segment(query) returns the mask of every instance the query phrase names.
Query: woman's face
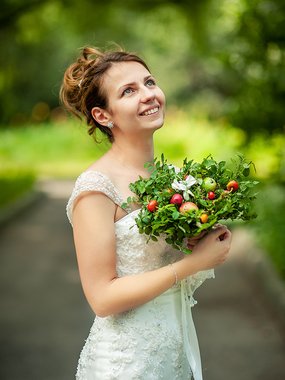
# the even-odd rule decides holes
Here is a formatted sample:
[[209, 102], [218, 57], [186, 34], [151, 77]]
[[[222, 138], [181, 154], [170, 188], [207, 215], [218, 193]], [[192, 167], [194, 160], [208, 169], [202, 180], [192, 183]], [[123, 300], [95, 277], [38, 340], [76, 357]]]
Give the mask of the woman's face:
[[165, 96], [161, 89], [156, 85], [156, 81], [150, 73], [144, 66], [137, 62], [120, 62], [113, 65], [104, 76], [103, 85], [108, 101], [108, 111], [115, 126], [114, 130], [114, 134], [119, 132], [131, 134], [147, 130], [153, 131], [161, 127], [164, 121]]

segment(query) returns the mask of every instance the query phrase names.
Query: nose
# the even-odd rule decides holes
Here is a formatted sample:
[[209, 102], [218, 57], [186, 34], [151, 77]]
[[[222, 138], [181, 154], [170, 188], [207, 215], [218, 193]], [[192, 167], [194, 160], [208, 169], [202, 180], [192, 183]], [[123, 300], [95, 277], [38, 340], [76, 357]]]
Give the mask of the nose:
[[155, 97], [155, 91], [152, 89], [145, 86], [143, 86], [141, 90], [141, 100], [144, 104], [145, 103], [152, 101]]

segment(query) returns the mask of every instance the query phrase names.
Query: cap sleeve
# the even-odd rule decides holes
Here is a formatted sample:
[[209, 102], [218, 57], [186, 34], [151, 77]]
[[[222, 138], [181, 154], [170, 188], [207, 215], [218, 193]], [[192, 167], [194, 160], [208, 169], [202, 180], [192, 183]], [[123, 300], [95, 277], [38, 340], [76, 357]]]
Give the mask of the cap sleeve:
[[117, 205], [122, 206], [123, 200], [115, 187], [108, 177], [102, 173], [95, 171], [85, 171], [78, 177], [76, 181], [72, 192], [67, 204], [66, 208], [67, 216], [72, 226], [72, 216], [74, 203], [78, 196], [84, 192], [90, 192], [94, 191], [102, 193], [112, 200]]

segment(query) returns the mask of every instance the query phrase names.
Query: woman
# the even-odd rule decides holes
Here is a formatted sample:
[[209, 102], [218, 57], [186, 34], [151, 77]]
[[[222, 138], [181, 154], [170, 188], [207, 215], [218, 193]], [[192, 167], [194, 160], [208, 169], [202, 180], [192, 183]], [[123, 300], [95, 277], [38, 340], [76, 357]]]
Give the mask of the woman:
[[73, 226], [75, 244], [82, 286], [87, 299], [96, 316], [94, 323], [80, 357], [76, 378], [80, 380], [109, 380], [113, 379], [136, 380], [175, 380], [202, 379], [199, 349], [191, 314], [191, 307], [195, 302], [192, 296], [194, 291], [206, 278], [213, 277], [213, 268], [225, 260], [230, 247], [231, 235], [225, 226], [219, 226], [201, 239], [188, 242], [194, 247], [191, 255], [186, 256], [170, 247], [162, 238], [157, 242], [147, 242], [147, 238], [139, 233], [134, 221], [139, 209], [135, 204], [127, 211], [121, 207], [127, 197], [133, 195], [129, 189], [129, 183], [134, 181], [140, 176], [149, 176], [143, 164], [153, 159], [153, 133], [162, 126], [164, 121], [165, 97], [144, 61], [134, 54], [121, 51], [103, 52], [93, 48], [85, 48], [78, 60], [66, 70], [61, 90], [61, 100], [68, 110], [87, 119], [90, 134], [94, 134], [97, 128], [107, 135], [112, 144], [109, 150], [78, 177], [67, 207], [68, 216]]

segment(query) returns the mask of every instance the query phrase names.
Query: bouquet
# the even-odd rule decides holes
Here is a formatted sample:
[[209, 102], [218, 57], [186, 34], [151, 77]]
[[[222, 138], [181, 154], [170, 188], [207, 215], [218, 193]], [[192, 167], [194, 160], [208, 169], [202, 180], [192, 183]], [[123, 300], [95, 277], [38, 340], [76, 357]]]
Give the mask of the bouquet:
[[225, 161], [216, 162], [211, 155], [204, 159], [200, 163], [185, 159], [180, 169], [168, 163], [162, 154], [160, 161], [156, 158], [152, 163], [148, 163], [144, 166], [150, 171], [150, 178], [140, 178], [135, 182], [130, 184], [130, 189], [136, 195], [127, 199], [126, 205], [134, 202], [142, 206], [135, 221], [140, 233], [148, 235], [150, 239], [156, 241], [159, 236], [163, 235], [167, 243], [187, 254], [192, 252], [185, 245], [185, 238], [191, 238], [197, 236], [203, 231], [211, 229], [213, 225], [222, 220], [249, 220], [257, 217], [252, 210], [252, 202], [257, 195], [252, 193], [252, 189], [258, 182], [249, 178], [251, 168], [255, 164], [246, 161], [244, 157], [240, 155], [231, 160], [231, 165], [227, 165]]

